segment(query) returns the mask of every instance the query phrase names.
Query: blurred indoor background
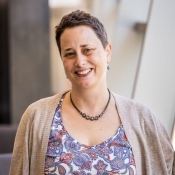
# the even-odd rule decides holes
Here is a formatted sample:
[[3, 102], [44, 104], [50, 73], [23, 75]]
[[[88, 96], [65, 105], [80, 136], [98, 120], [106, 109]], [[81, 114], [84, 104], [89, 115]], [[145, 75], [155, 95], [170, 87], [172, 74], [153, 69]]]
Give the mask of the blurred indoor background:
[[21, 117], [28, 105], [39, 99], [53, 95], [59, 92], [70, 88], [70, 84], [65, 75], [55, 40], [55, 26], [59, 23], [62, 16], [72, 11], [79, 9], [90, 13], [100, 19], [107, 30], [109, 41], [113, 46], [113, 53], [109, 71], [107, 76], [108, 86], [111, 90], [126, 97], [134, 99], [148, 105], [155, 114], [162, 122], [166, 128], [170, 137], [174, 138], [173, 134], [175, 111], [175, 0], [166, 1], [162, 0], [67, 0], [7, 0], [0, 0], [0, 124], [18, 125]]

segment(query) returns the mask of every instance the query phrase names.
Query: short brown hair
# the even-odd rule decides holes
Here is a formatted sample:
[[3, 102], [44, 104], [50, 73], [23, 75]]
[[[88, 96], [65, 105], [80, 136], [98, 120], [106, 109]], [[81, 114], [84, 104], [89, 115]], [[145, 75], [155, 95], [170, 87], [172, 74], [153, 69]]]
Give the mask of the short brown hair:
[[70, 28], [82, 25], [85, 25], [92, 28], [96, 34], [97, 36], [100, 40], [105, 49], [108, 43], [107, 34], [105, 29], [103, 25], [96, 17], [90, 15], [90, 14], [83, 12], [85, 11], [76, 10], [64, 16], [63, 17], [59, 25], [57, 26], [56, 27], [56, 39], [57, 45], [61, 56], [61, 52], [60, 39], [61, 35], [64, 31], [66, 28]]

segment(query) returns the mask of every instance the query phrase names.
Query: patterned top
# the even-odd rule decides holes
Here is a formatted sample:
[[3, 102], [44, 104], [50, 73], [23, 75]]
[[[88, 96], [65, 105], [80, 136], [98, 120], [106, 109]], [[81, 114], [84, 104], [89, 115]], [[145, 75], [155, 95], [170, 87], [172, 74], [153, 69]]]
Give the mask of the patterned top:
[[68, 174], [75, 175], [114, 175], [112, 174], [121, 175], [136, 175], [135, 161], [133, 156], [131, 147], [127, 139], [122, 124], [118, 129], [117, 133], [111, 138], [101, 143], [94, 146], [88, 146], [80, 143], [69, 135], [69, 134], [66, 130], [62, 121], [61, 108], [62, 103], [64, 99], [65, 94], [64, 93], [56, 109], [51, 128], [45, 160], [45, 166], [44, 175], [64, 175]]

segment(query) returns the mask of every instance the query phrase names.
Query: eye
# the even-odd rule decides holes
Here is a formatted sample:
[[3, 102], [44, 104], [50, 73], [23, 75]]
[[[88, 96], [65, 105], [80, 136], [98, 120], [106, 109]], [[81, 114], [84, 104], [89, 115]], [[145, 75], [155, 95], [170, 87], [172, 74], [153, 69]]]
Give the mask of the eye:
[[89, 54], [93, 52], [92, 51], [95, 49], [93, 48], [86, 48], [84, 49], [83, 50], [84, 55], [85, 54]]
[[66, 57], [70, 58], [74, 56], [76, 54], [74, 52], [71, 52], [67, 53], [63, 56]]

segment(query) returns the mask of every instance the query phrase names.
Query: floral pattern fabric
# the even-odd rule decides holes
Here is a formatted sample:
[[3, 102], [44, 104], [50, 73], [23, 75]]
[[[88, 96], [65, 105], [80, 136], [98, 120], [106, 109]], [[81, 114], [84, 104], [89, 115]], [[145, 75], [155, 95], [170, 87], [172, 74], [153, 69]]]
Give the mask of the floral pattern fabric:
[[100, 144], [93, 146], [88, 146], [80, 143], [71, 137], [64, 127], [62, 120], [61, 110], [61, 106], [64, 99], [64, 94], [61, 99], [56, 109], [51, 128], [45, 160], [45, 166], [44, 175], [68, 175], [66, 174], [74, 175], [115, 175], [113, 174], [120, 175], [136, 175], [136, 170], [135, 163], [131, 147], [127, 140], [122, 124], [119, 128], [116, 134], [111, 138]]

